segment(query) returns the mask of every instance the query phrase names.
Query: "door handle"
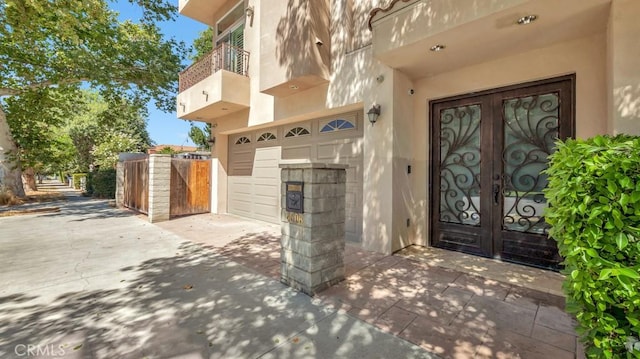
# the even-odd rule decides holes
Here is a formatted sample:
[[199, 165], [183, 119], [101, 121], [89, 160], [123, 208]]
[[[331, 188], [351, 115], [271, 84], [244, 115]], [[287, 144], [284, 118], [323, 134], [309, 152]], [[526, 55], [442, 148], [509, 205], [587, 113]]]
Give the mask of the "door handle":
[[498, 184], [494, 184], [493, 187], [494, 205], [499, 205], [500, 197], [500, 185]]

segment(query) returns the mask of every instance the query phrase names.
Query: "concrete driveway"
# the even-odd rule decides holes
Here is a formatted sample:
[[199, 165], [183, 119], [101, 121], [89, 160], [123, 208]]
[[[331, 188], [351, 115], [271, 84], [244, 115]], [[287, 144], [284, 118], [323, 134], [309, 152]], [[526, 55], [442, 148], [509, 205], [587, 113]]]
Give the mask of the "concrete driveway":
[[322, 358], [345, 357], [382, 358], [435, 357], [416, 346], [287, 288], [274, 279], [261, 275], [218, 254], [210, 248], [188, 241], [131, 213], [110, 208], [104, 201], [73, 198], [61, 204], [60, 212], [0, 218], [0, 358], [42, 357], [89, 358]]

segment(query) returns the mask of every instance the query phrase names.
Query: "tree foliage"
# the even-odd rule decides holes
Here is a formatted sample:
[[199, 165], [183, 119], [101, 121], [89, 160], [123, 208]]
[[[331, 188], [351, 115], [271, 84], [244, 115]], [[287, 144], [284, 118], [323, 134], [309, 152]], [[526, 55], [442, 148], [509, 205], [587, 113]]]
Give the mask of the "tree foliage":
[[7, 98], [5, 103], [6, 119], [13, 134], [13, 138], [18, 150], [9, 156], [15, 161], [19, 161], [23, 167], [33, 168], [38, 172], [48, 167], [53, 168], [58, 168], [71, 161], [72, 145], [64, 132], [59, 130], [75, 112], [75, 108], [73, 100], [78, 95], [78, 91], [72, 87], [56, 87], [30, 90], [19, 95]]
[[189, 57], [193, 62], [200, 60], [203, 56], [209, 53], [213, 50], [213, 29], [210, 27], [200, 32], [199, 36], [194, 40], [193, 47], [192, 51]]
[[119, 152], [144, 152], [152, 143], [146, 128], [146, 110], [142, 104], [128, 98], [114, 97], [106, 99], [94, 92], [84, 91], [81, 104], [82, 111], [70, 119], [67, 126], [68, 135], [72, 140], [76, 150], [76, 162], [75, 171], [87, 172], [91, 165], [113, 166]]
[[171, 147], [167, 146], [165, 146], [156, 153], [163, 154], [168, 154], [173, 155], [178, 153], [179, 152], [175, 150]]
[[[13, 153], [12, 159], [29, 159], [30, 152], [25, 150], [42, 129], [60, 117], [65, 110], [58, 91], [77, 90], [81, 84], [97, 89], [109, 104], [117, 103], [114, 99], [128, 98], [130, 103], [145, 104], [152, 99], [160, 110], [171, 111], [175, 107], [174, 96], [184, 48], [183, 44], [163, 37], [156, 22], [174, 19], [176, 11], [174, 0], [128, 0], [142, 8], [143, 14], [139, 24], [130, 21], [118, 22], [117, 13], [109, 9], [107, 0], [60, 1], [40, 0], [2, 0], [0, 4], [0, 98], [5, 98], [0, 104], [0, 146], [5, 152], [0, 153], [0, 182], [17, 194], [23, 194], [19, 177], [21, 162], [7, 161], [7, 151]], [[30, 119], [31, 124], [40, 123], [32, 129], [18, 134], [26, 128], [17, 120], [10, 132], [4, 112], [9, 110], [13, 119]], [[54, 100], [58, 113], [50, 113], [42, 104]], [[122, 132], [110, 140], [122, 144]], [[62, 146], [69, 141], [64, 140], [56, 145]], [[38, 96], [45, 102], [34, 101]], [[109, 121], [106, 112], [103, 119]]]
[[203, 128], [198, 127], [191, 122], [190, 129], [188, 134], [190, 138], [198, 148], [206, 150], [210, 150], [210, 146], [209, 141], [208, 143], [211, 133], [211, 124], [207, 122]]

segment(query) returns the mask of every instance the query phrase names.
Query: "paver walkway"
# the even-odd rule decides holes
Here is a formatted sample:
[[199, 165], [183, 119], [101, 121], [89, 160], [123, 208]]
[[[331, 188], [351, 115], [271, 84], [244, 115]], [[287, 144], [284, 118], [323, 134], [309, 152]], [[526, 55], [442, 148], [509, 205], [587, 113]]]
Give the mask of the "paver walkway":
[[[518, 280], [512, 284], [474, 275], [472, 270], [463, 271], [434, 265], [434, 253], [424, 261], [417, 260], [420, 249], [415, 248], [407, 250], [407, 256], [387, 256], [362, 250], [348, 244], [345, 255], [347, 277], [345, 281], [319, 294], [315, 299], [418, 345], [445, 358], [524, 358], [559, 359], [576, 357], [576, 335], [572, 318], [564, 312], [564, 298], [547, 292], [557, 292], [557, 273], [514, 268]], [[245, 233], [218, 248], [218, 252], [234, 261], [275, 279], [279, 278], [280, 264], [279, 228], [266, 225], [255, 233]], [[195, 217], [162, 224], [166, 228], [178, 231], [182, 221], [202, 221]], [[204, 222], [200, 226], [201, 232], [216, 231], [217, 221]], [[474, 267], [484, 274], [490, 274], [494, 265], [474, 263]], [[552, 285], [544, 288], [531, 273], [550, 278]], [[546, 292], [520, 287], [528, 284], [539, 287]], [[194, 240], [216, 247], [203, 236]], [[516, 265], [497, 263], [498, 268]], [[225, 221], [234, 221], [234, 217], [223, 216]]]

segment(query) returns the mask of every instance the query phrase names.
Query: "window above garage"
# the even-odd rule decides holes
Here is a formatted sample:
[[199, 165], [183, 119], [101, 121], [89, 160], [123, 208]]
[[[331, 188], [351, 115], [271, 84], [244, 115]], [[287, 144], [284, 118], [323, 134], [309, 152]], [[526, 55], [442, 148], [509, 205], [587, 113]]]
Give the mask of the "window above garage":
[[306, 128], [302, 127], [295, 127], [286, 132], [286, 133], [284, 137], [288, 138], [295, 137], [310, 135], [310, 131]]
[[277, 139], [276, 135], [270, 132], [265, 132], [258, 137], [257, 141], [260, 142], [276, 140]]
[[337, 131], [355, 129], [355, 126], [353, 122], [343, 119], [336, 119], [330, 121], [322, 126], [321, 127], [320, 132], [323, 133], [333, 132]]
[[251, 141], [248, 137], [244, 136], [239, 138], [235, 141], [236, 146], [237, 145], [246, 144], [251, 143]]

